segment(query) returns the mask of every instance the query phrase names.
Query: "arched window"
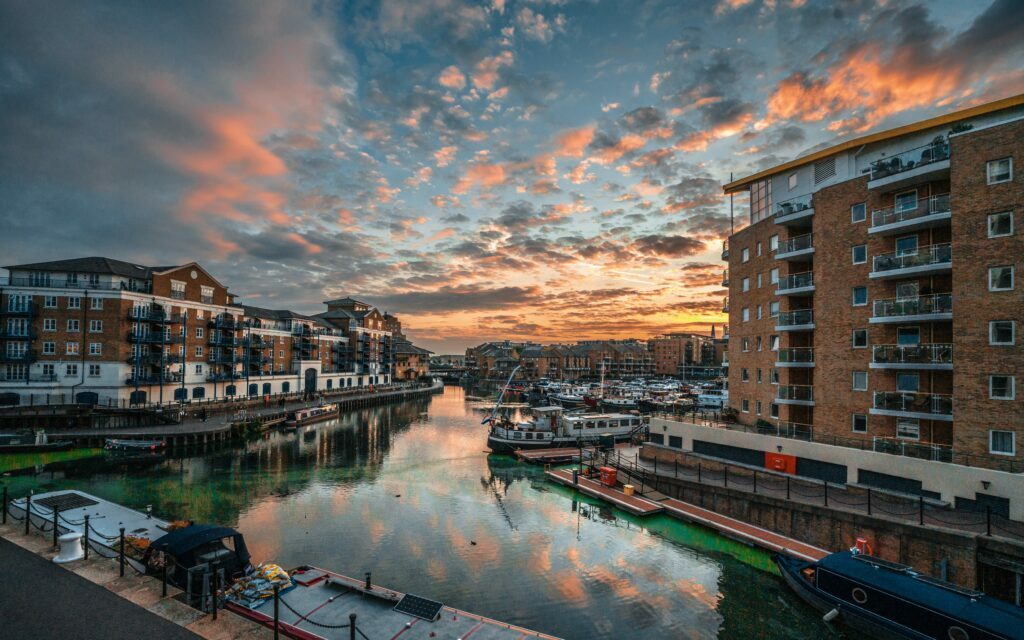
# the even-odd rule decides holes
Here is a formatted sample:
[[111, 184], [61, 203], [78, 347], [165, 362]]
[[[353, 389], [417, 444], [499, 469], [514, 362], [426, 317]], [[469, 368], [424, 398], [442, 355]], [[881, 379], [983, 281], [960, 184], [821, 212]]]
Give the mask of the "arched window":
[[258, 393], [258, 385], [254, 383], [253, 383], [248, 386], [248, 395], [251, 396], [256, 396]]
[[333, 380], [331, 379], [327, 379], [326, 384], [326, 388], [329, 390], [333, 389]]
[[237, 392], [236, 385], [227, 385], [225, 388], [225, 395], [229, 397], [235, 396]]
[[188, 399], [188, 393], [186, 389], [179, 387], [174, 390], [174, 400], [179, 402]]
[[286, 381], [282, 383], [282, 393], [288, 393], [290, 390], [290, 381]]
[[272, 392], [272, 387], [271, 383], [264, 383], [262, 389], [263, 396], [264, 395], [270, 395]]
[[138, 391], [133, 391], [130, 395], [129, 404], [134, 405], [141, 404], [145, 404], [147, 395], [145, 391], [140, 390]]
[[201, 399], [205, 398], [205, 387], [195, 387], [192, 391], [192, 395], [193, 399]]

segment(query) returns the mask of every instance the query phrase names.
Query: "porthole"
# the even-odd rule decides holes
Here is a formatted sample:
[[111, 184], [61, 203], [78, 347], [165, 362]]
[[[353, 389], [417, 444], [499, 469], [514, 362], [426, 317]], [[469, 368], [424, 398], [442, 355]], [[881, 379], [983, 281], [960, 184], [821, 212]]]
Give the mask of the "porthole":
[[863, 604], [867, 602], [867, 594], [862, 588], [856, 587], [852, 590], [851, 595], [854, 601], [859, 604]]
[[957, 626], [953, 626], [948, 629], [948, 638], [951, 640], [970, 640], [970, 637], [966, 630], [961, 627]]

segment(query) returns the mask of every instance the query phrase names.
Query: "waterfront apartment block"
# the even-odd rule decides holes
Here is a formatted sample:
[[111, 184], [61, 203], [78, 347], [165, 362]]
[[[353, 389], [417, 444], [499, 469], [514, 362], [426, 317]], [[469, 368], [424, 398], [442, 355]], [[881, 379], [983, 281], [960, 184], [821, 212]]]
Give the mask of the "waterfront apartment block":
[[626, 378], [649, 377], [655, 374], [654, 358], [646, 343], [636, 340], [591, 340], [569, 345], [542, 345], [534, 343], [518, 343], [509, 341], [489, 342], [467, 349], [464, 365], [480, 379], [506, 380], [516, 366], [520, 367], [516, 374], [516, 379], [533, 380], [544, 378], [560, 380], [596, 379], [603, 375], [609, 378]]
[[711, 335], [691, 333], [673, 333], [655, 337], [648, 341], [648, 349], [653, 360], [655, 374], [660, 375], [680, 376], [687, 379], [696, 378], [716, 378], [721, 376], [722, 369], [721, 349], [716, 349], [715, 327], [712, 326]]
[[401, 327], [370, 305], [349, 298], [327, 301], [327, 312], [311, 315], [239, 304], [225, 286], [195, 262], [180, 266], [150, 267], [99, 257], [8, 266], [9, 277], [0, 281], [0, 405], [47, 402], [47, 397], [86, 403], [144, 403], [320, 391], [388, 383], [392, 379], [394, 363], [393, 337], [386, 325]]
[[744, 424], [760, 425], [764, 432], [908, 453], [932, 459], [1003, 468], [1023, 459], [1024, 397], [1016, 385], [1023, 382], [1024, 262], [1024, 96], [1016, 96], [838, 144], [725, 185], [725, 193], [747, 192], [750, 200], [749, 225], [729, 237], [722, 257], [729, 262], [722, 283], [728, 287], [730, 404]]

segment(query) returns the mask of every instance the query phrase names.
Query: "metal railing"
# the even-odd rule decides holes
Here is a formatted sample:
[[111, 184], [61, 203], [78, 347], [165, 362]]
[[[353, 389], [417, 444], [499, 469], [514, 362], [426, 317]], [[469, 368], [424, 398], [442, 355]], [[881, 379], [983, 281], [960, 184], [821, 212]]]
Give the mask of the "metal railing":
[[722, 312], [726, 314], [729, 310], [729, 299], [730, 298], [726, 297], [723, 299], [722, 308]]
[[722, 243], [722, 247], [721, 256], [722, 260], [728, 259], [729, 255], [729, 246], [728, 239], [724, 239]]
[[129, 291], [148, 294], [152, 292], [151, 284], [147, 282], [144, 286], [135, 286], [125, 283], [106, 283], [83, 281], [70, 281], [63, 279], [50, 278], [44, 280], [22, 277], [8, 278], [0, 278], [0, 286], [24, 287], [29, 288], [62, 288], [103, 291], [109, 290], [114, 291]]
[[873, 345], [872, 350], [872, 363], [881, 364], [953, 364], [953, 344], [935, 344], [901, 345]]
[[129, 331], [127, 335], [128, 342], [152, 344], [183, 344], [185, 341], [185, 337], [178, 334], [148, 333]]
[[894, 206], [872, 211], [871, 227], [873, 228], [920, 218], [931, 215], [947, 213], [951, 211], [949, 194], [942, 194], [918, 199], [912, 207], [905, 206], [898, 208]]
[[728, 286], [729, 282], [729, 271], [730, 270], [727, 269], [723, 270], [722, 281], [722, 286]]
[[791, 253], [813, 248], [812, 241], [812, 234], [803, 234], [780, 242], [776, 255], [778, 257], [783, 254]]
[[36, 331], [31, 327], [23, 327], [15, 329], [5, 328], [0, 328], [0, 340], [11, 341], [27, 341], [34, 340], [37, 336]]
[[0, 305], [0, 315], [15, 316], [34, 316], [37, 311], [37, 305], [32, 301], [21, 301], [12, 304], [10, 300], [7, 305]]
[[889, 157], [872, 162], [870, 169], [870, 180], [876, 180], [880, 179], [934, 163], [950, 159], [950, 149], [948, 141], [943, 136], [938, 136], [929, 144], [902, 152]]
[[944, 415], [952, 416], [953, 411], [953, 399], [951, 395], [893, 391], [875, 391], [873, 399], [873, 408], [880, 410], [925, 414]]
[[873, 272], [880, 273], [902, 269], [925, 266], [951, 263], [952, 254], [950, 242], [919, 247], [915, 252], [896, 252], [878, 255], [873, 258]]
[[804, 309], [779, 313], [776, 325], [782, 327], [793, 326], [801, 326], [813, 324], [814, 321], [812, 309]]
[[37, 351], [30, 349], [23, 351], [0, 351], [0, 362], [9, 363], [31, 363], [36, 361], [37, 357]]
[[181, 383], [183, 374], [175, 372], [167, 372], [163, 376], [151, 374], [138, 374], [134, 376], [129, 375], [126, 379], [126, 385], [143, 384], [160, 384]]
[[206, 378], [207, 382], [212, 382], [233, 381], [242, 379], [244, 377], [242, 373], [238, 372], [233, 372], [231, 373], [222, 373], [208, 374]]
[[813, 210], [813, 203], [812, 194], [807, 194], [802, 196], [798, 196], [787, 200], [776, 203], [773, 207], [773, 216], [784, 216], [809, 210]]
[[780, 292], [813, 286], [813, 271], [800, 272], [802, 273], [789, 274], [781, 277], [776, 290]]
[[809, 402], [813, 401], [813, 385], [779, 385], [777, 392], [777, 399], [781, 400], [802, 401]]
[[814, 363], [814, 349], [811, 347], [798, 347], [796, 348], [788, 348], [780, 349], [777, 353], [776, 361], [780, 363]]
[[951, 313], [953, 304], [952, 294], [948, 293], [919, 296], [914, 298], [874, 300], [873, 317], [877, 318], [925, 315]]
[[215, 346], [234, 347], [241, 346], [243, 342], [242, 338], [231, 335], [225, 335], [214, 333], [209, 337], [209, 344]]
[[180, 323], [182, 319], [181, 314], [170, 314], [162, 310], [156, 309], [149, 309], [142, 307], [134, 307], [128, 311], [128, 319], [138, 321], [157, 323]]

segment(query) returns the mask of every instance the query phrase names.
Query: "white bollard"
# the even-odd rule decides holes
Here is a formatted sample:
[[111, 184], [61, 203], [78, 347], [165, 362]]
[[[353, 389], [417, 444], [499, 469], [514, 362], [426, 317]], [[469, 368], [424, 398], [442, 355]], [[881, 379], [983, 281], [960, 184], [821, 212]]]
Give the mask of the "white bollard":
[[60, 547], [60, 553], [52, 560], [57, 563], [66, 563], [82, 559], [84, 556], [82, 541], [83, 534], [79, 532], [72, 532], [59, 536], [58, 540]]

